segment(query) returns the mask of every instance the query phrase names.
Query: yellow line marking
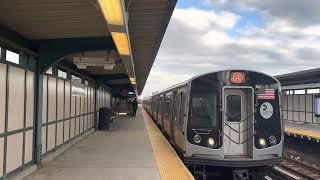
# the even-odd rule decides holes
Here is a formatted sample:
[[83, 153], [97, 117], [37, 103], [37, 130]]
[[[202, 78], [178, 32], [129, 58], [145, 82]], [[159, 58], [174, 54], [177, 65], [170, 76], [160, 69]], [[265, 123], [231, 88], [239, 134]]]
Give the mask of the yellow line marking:
[[147, 113], [144, 109], [145, 108], [141, 108], [144, 120], [149, 137], [150, 142], [152, 146], [153, 152], [155, 156], [161, 179], [164, 180], [194, 180], [193, 176], [180, 159], [171, 145], [166, 139]]
[[318, 134], [310, 132], [299, 130], [294, 129], [290, 128], [285, 128], [285, 130], [287, 133], [300, 135], [304, 136], [308, 136], [308, 137], [320, 139], [320, 134]]

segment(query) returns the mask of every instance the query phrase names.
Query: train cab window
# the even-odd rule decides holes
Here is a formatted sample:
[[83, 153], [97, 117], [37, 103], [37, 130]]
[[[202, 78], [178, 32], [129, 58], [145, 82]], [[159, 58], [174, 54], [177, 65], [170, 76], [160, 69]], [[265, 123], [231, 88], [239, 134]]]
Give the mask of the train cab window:
[[209, 93], [207, 94], [194, 94], [192, 98], [192, 112], [191, 117], [192, 115], [192, 122], [191, 120], [192, 127], [199, 128], [204, 128], [215, 127], [217, 123], [216, 116], [216, 95], [214, 94]]
[[237, 122], [241, 121], [241, 95], [237, 94], [230, 94], [226, 96], [226, 115], [229, 122]]

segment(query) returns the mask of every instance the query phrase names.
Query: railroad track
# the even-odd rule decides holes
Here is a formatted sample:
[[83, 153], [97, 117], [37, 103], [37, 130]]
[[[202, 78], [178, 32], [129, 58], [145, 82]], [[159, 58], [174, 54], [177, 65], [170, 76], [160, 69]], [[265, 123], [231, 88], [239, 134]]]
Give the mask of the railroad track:
[[273, 179], [287, 179], [292, 180], [290, 179], [299, 180], [320, 180], [320, 169], [305, 162], [299, 161], [286, 155], [284, 157], [284, 161], [279, 165], [274, 167], [269, 177]]

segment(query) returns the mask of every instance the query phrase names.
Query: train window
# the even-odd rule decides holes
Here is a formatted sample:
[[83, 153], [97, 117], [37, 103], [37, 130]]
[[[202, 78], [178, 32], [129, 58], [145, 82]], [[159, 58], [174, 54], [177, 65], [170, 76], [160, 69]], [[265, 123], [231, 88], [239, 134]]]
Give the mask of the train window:
[[237, 94], [228, 94], [226, 97], [226, 115], [228, 119], [229, 122], [239, 122], [241, 119], [241, 95]]
[[204, 128], [215, 127], [217, 123], [215, 116], [217, 115], [215, 115], [216, 109], [215, 111], [216, 103], [216, 96], [215, 94], [207, 93], [206, 94], [202, 93], [200, 94], [194, 94], [192, 98], [192, 112], [191, 117], [192, 115], [192, 122], [191, 120], [192, 127], [200, 128]]

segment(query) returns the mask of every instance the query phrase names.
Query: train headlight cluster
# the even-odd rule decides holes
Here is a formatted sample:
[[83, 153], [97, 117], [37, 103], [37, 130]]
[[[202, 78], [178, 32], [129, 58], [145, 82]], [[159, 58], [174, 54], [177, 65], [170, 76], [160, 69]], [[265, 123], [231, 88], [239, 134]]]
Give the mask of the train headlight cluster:
[[202, 139], [200, 135], [196, 134], [193, 139], [195, 143], [199, 144], [200, 143]]
[[271, 145], [273, 146], [277, 144], [277, 140], [275, 136], [270, 136], [269, 139], [270, 146]]
[[262, 148], [263, 148], [267, 147], [267, 143], [265, 139], [264, 138], [260, 138], [258, 141], [258, 143], [261, 149]]
[[210, 137], [211, 138], [208, 138], [207, 142], [209, 147], [214, 147], [215, 145], [216, 144], [214, 139]]

